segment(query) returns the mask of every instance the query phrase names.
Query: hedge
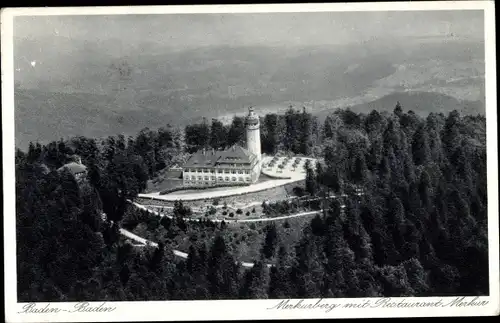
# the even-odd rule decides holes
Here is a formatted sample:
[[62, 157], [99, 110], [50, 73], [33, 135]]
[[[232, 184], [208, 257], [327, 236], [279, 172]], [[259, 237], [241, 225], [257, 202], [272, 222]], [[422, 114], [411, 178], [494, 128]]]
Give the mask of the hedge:
[[224, 184], [220, 185], [200, 186], [187, 186], [177, 187], [169, 189], [163, 190], [158, 194], [163, 195], [171, 193], [178, 191], [187, 190], [203, 190], [212, 188], [227, 187], [238, 187], [249, 186], [249, 184], [241, 183], [237, 183], [233, 184]]

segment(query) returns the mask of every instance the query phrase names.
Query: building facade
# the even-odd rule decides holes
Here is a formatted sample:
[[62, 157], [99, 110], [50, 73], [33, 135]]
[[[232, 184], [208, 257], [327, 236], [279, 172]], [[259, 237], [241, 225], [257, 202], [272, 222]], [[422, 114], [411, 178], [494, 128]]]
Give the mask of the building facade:
[[251, 108], [246, 119], [246, 130], [247, 148], [236, 145], [230, 147], [224, 150], [213, 150], [202, 149], [191, 155], [187, 162], [183, 165], [182, 170], [183, 185], [189, 187], [204, 187], [224, 185], [248, 185], [257, 181], [260, 175], [261, 167], [260, 132], [260, 127], [259, 118]]

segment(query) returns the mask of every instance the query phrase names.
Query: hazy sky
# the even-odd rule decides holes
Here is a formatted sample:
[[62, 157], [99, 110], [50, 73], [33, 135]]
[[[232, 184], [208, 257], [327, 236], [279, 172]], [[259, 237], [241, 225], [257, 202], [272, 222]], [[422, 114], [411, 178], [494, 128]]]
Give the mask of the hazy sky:
[[15, 37], [39, 39], [45, 37], [66, 37], [89, 41], [119, 39], [132, 46], [145, 41], [160, 42], [170, 47], [178, 49], [210, 45], [300, 45], [339, 44], [376, 38], [414, 36], [418, 37], [446, 35], [452, 33], [456, 36], [472, 38], [476, 40], [483, 38], [484, 22], [482, 11], [456, 11], [360, 12], [284, 13], [223, 14], [143, 15], [87, 16], [59, 16], [17, 17], [14, 22]]

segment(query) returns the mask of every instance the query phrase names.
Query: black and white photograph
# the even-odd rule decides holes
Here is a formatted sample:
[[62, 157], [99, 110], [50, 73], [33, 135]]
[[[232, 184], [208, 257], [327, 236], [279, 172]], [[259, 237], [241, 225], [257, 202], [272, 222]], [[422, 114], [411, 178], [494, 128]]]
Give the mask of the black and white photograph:
[[64, 8], [13, 8], [2, 11], [2, 91], [3, 103], [5, 294], [9, 322], [103, 321], [154, 320], [297, 318], [389, 316], [498, 315], [498, 211], [494, 9], [491, 1], [435, 3], [379, 3], [362, 4], [282, 5]]

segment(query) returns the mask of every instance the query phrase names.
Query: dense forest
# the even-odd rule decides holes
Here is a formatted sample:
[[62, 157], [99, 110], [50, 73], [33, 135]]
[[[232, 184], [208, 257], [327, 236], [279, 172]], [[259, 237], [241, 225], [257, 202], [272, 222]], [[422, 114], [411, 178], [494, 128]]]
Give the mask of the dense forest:
[[[156, 130], [144, 129], [135, 137], [115, 136], [102, 140], [80, 137], [45, 144], [31, 143], [28, 152], [16, 151], [16, 205], [18, 301], [133, 300], [273, 298], [407, 296], [468, 295], [488, 295], [487, 193], [485, 116], [461, 116], [456, 110], [446, 115], [432, 113], [423, 118], [397, 104], [393, 112], [358, 114], [348, 110], [336, 110], [321, 124], [309, 112], [291, 109], [284, 115], [268, 114], [261, 118], [262, 150], [266, 154], [284, 153], [315, 156], [324, 159], [313, 171], [308, 169], [305, 183], [306, 193], [314, 196], [348, 191], [352, 185], [363, 188], [364, 195], [347, 199], [345, 211], [341, 213], [339, 200], [325, 201], [325, 212], [313, 218], [301, 233], [301, 238], [295, 246], [283, 245], [274, 224], [267, 227], [260, 257], [250, 269], [240, 267], [222, 235], [227, 225], [204, 221], [187, 223], [181, 218], [190, 212], [183, 206], [176, 207], [174, 220], [163, 218], [160, 224], [173, 236], [189, 227], [215, 235], [210, 245], [201, 239], [192, 245], [186, 261], [174, 257], [168, 241], [159, 241], [159, 247], [136, 248], [120, 239], [118, 227], [130, 225], [124, 214], [136, 211], [138, 218], [145, 215], [127, 205], [127, 199], [133, 199], [161, 169], [182, 161], [187, 154], [201, 147], [221, 148], [244, 140], [244, 119], [235, 117], [229, 126], [217, 120], [191, 125], [182, 130], [167, 127]], [[68, 171], [56, 171], [76, 153], [88, 169], [88, 178], [79, 184]], [[264, 265], [274, 258], [273, 267]]]

